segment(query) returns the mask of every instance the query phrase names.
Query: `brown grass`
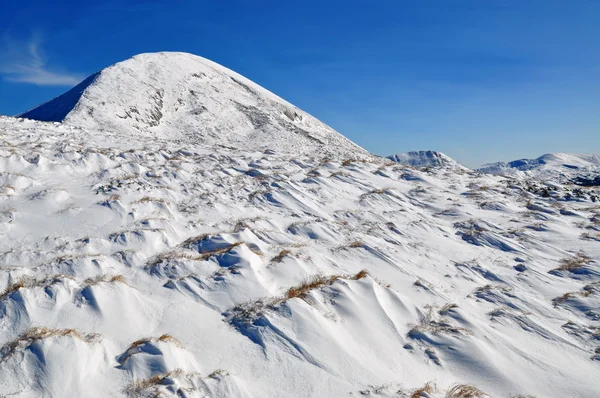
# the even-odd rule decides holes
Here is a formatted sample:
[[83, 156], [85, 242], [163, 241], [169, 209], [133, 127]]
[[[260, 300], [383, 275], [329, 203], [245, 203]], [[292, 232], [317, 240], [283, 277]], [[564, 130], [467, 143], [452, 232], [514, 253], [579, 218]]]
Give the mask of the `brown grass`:
[[89, 334], [83, 334], [74, 329], [54, 329], [43, 327], [33, 327], [28, 329], [24, 332], [15, 340], [6, 344], [0, 348], [0, 363], [13, 355], [20, 349], [26, 349], [37, 342], [48, 338], [57, 337], [72, 337], [88, 343], [96, 341], [101, 336], [95, 333]]
[[266, 298], [260, 299], [255, 301], [242, 303], [238, 304], [228, 311], [230, 315], [229, 322], [235, 326], [243, 324], [248, 324], [261, 315], [267, 310], [273, 309], [291, 299], [296, 298], [305, 299], [308, 294], [314, 290], [330, 286], [336, 281], [341, 279], [348, 280], [357, 280], [362, 279], [369, 275], [366, 270], [360, 270], [357, 274], [345, 275], [334, 275], [328, 276], [316, 275], [308, 278], [298, 285], [290, 288], [286, 292], [283, 296]]
[[[169, 378], [173, 378], [180, 377], [186, 373], [181, 369], [176, 369], [167, 373], [156, 375], [150, 378], [144, 379], [140, 379], [135, 381], [124, 389], [123, 388], [123, 393], [135, 397], [139, 397], [143, 396], [144, 392], [152, 387], [164, 384], [165, 380]], [[152, 396], [158, 397], [163, 396], [158, 392], [155, 393], [157, 394]]]
[[460, 385], [455, 385], [450, 388], [445, 394], [445, 398], [481, 398], [487, 396], [484, 392], [473, 386], [468, 385], [464, 384], [458, 384]]
[[133, 202], [132, 203], [132, 204], [141, 203], [148, 203], [152, 202], [157, 203], [166, 203], [166, 201], [164, 199], [160, 198], [155, 198], [147, 196], [145, 196], [140, 199]]
[[415, 390], [411, 393], [410, 398], [421, 398], [421, 394], [424, 393], [431, 394], [435, 393], [436, 389], [436, 385], [432, 382], [428, 382], [423, 386]]
[[364, 242], [360, 241], [355, 241], [346, 245], [346, 247], [351, 248], [360, 248], [365, 246]]
[[368, 271], [364, 269], [360, 271], [352, 277], [350, 278], [353, 280], [359, 280], [364, 278], [369, 275]]
[[560, 266], [555, 269], [559, 270], [572, 271], [580, 268], [590, 263], [593, 260], [582, 251], [580, 251], [574, 256], [560, 260]]
[[149, 337], [136, 340], [129, 346], [128, 351], [137, 347], [144, 344], [154, 342], [167, 342], [172, 343], [180, 347], [183, 347], [182, 343], [171, 335], [169, 334], [164, 334], [156, 338]]
[[248, 218], [240, 219], [236, 221], [236, 224], [233, 229], [233, 232], [236, 233], [246, 228], [250, 228], [250, 227], [249, 223], [258, 221], [262, 219], [262, 217], [254, 217], [252, 218]]
[[229, 372], [223, 369], [216, 369], [207, 376], [207, 378], [217, 379], [217, 378], [229, 375]]
[[445, 315], [452, 310], [459, 307], [458, 306], [458, 305], [454, 303], [447, 303], [437, 312], [441, 315]]
[[74, 279], [66, 275], [60, 274], [56, 274], [58, 275], [48, 276], [42, 279], [36, 279], [30, 276], [24, 276], [20, 278], [15, 282], [6, 287], [0, 294], [0, 300], [3, 300], [9, 296], [10, 294], [23, 288], [47, 287], [53, 284], [58, 282], [63, 279]]
[[113, 276], [105, 275], [101, 275], [91, 278], [86, 279], [84, 282], [86, 285], [91, 286], [101, 283], [120, 283], [127, 284], [125, 277], [122, 275], [118, 274], [116, 275], [111, 275]]
[[291, 254], [291, 251], [286, 249], [282, 250], [281, 250], [279, 254], [271, 259], [271, 262], [278, 263], [282, 262], [285, 257]]
[[203, 256], [196, 253], [187, 253], [175, 251], [168, 251], [159, 254], [156, 256], [146, 264], [145, 268], [148, 269], [152, 268], [166, 260], [183, 260], [200, 261], [204, 259]]
[[332, 285], [334, 282], [342, 277], [341, 275], [323, 276], [317, 275], [307, 279], [298, 286], [292, 287], [286, 292], [285, 297], [286, 299], [299, 298], [303, 298], [311, 291], [315, 289], [324, 287]]
[[207, 238], [216, 234], [221, 233], [219, 232], [214, 232], [212, 233], [206, 233], [199, 235], [191, 237], [179, 244], [179, 246], [183, 247], [187, 247], [191, 245], [192, 244], [199, 242]]
[[338, 172], [334, 172], [329, 175], [329, 178], [333, 178], [339, 176], [349, 176], [349, 173], [342, 171], [336, 171]]
[[595, 240], [600, 241], [600, 233], [595, 233], [585, 232], [580, 235], [580, 239], [587, 240]]
[[120, 359], [120, 363], [123, 364], [133, 355], [137, 353], [135, 349], [140, 346], [148, 343], [165, 342], [171, 343], [182, 349], [183, 345], [180, 341], [169, 334], [164, 334], [156, 338], [148, 337], [139, 339], [130, 344], [126, 351], [126, 355]]
[[289, 289], [284, 296], [286, 299], [299, 298], [303, 298], [312, 290], [329, 286], [339, 279], [354, 280], [359, 280], [364, 278], [370, 274], [365, 270], [360, 270], [357, 274], [351, 275], [334, 275], [328, 276], [316, 275], [308, 278], [298, 285]]
[[388, 188], [382, 188], [374, 189], [368, 192], [361, 195], [360, 198], [362, 199], [371, 195], [377, 195], [388, 194], [391, 188], [387, 187]]
[[567, 292], [561, 296], [557, 297], [552, 300], [554, 307], [562, 303], [571, 298], [576, 297], [581, 297], [585, 298], [597, 293], [600, 293], [600, 282], [595, 282], [584, 286], [580, 292]]
[[[236, 242], [225, 247], [200, 253], [189, 253], [173, 250], [167, 251], [159, 254], [147, 262], [147, 263], [144, 267], [146, 271], [151, 270], [164, 261], [173, 260], [205, 261], [213, 256], [227, 253], [239, 246], [246, 243], [244, 242]], [[190, 238], [181, 244], [181, 246], [188, 246], [199, 241], [194, 238]], [[253, 253], [259, 256], [263, 256], [263, 253], [249, 246], [247, 246]], [[212, 235], [209, 234], [200, 235], [205, 238]]]
[[554, 298], [552, 301], [554, 306], [556, 306], [560, 303], [564, 302], [573, 296], [573, 293], [569, 292], [566, 293], [559, 297]]

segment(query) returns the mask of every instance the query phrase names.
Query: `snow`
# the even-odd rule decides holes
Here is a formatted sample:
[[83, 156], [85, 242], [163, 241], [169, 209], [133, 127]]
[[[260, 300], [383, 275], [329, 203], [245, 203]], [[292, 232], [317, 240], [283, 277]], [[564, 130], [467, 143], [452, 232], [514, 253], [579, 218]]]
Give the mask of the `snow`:
[[259, 150], [270, 149], [303, 154], [316, 152], [325, 155], [352, 155], [366, 157], [368, 153], [323, 123], [237, 73], [204, 58], [190, 54], [164, 52], [141, 54], [109, 67], [91, 76], [69, 92], [20, 116], [30, 119], [61, 122], [66, 125], [96, 130], [118, 131], [135, 135], [142, 134], [147, 137], [159, 137], [167, 139], [234, 146], [246, 150]]
[[[190, 397], [302, 397], [377, 396], [402, 397], [444, 397], [454, 384], [471, 384], [489, 396], [594, 397], [600, 389], [598, 337], [600, 332], [600, 206], [591, 200], [599, 189], [592, 187], [576, 188], [569, 182], [526, 181], [454, 167], [415, 168], [370, 155], [319, 122], [295, 110], [325, 143], [318, 148], [277, 124], [275, 109], [288, 104], [245, 80], [240, 80], [256, 93], [242, 98], [268, 112], [269, 125], [250, 132], [229, 100], [243, 97], [236, 83], [224, 84], [233, 72], [194, 56], [164, 53], [134, 57], [103, 72], [86, 88], [61, 124], [0, 116], [0, 290], [0, 338], [0, 395], [39, 397], [181, 396]], [[150, 87], [165, 87], [164, 99], [180, 94], [178, 78], [165, 84], [157, 79], [180, 75], [180, 69], [205, 72], [221, 91], [204, 90], [206, 108], [222, 104], [205, 126], [169, 111], [156, 127], [147, 125], [151, 101], [140, 96]], [[143, 118], [119, 118], [116, 114], [135, 105]], [[43, 114], [65, 114], [60, 96]], [[262, 146], [257, 138], [271, 133], [275, 136]], [[110, 97], [104, 89], [127, 86]], [[217, 118], [229, 113], [220, 132]], [[220, 134], [210, 137], [208, 126]]]
[[445, 167], [463, 169], [467, 170], [467, 168], [448, 156], [438, 151], [427, 150], [425, 151], [413, 151], [395, 154], [395, 155], [388, 156], [389, 159], [403, 165], [415, 167]]
[[521, 179], [532, 177], [538, 180], [550, 181], [555, 180], [566, 181], [571, 180], [577, 176], [598, 176], [600, 173], [600, 156], [592, 154], [583, 154], [549, 153], [541, 156], [535, 159], [522, 159], [509, 162], [502, 162], [487, 164], [478, 169], [479, 172], [501, 175], [505, 175]]

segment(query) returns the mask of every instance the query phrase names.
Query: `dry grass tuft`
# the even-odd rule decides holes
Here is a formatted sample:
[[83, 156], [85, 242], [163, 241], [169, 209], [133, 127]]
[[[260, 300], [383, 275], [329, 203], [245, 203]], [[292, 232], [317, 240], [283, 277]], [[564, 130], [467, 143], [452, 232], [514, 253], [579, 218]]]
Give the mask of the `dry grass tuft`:
[[26, 349], [37, 342], [48, 338], [57, 337], [72, 337], [88, 343], [94, 342], [99, 339], [100, 335], [96, 333], [88, 334], [83, 334], [74, 329], [52, 329], [44, 327], [33, 327], [28, 329], [24, 332], [15, 340], [6, 344], [0, 348], [0, 362], [2, 362], [14, 355], [19, 349]]
[[422, 393], [431, 394], [435, 393], [436, 389], [436, 385], [432, 382], [427, 382], [424, 386], [414, 390], [410, 396], [410, 398], [420, 398], [422, 397]]
[[456, 385], [450, 388], [446, 393], [445, 398], [480, 398], [488, 396], [484, 392], [473, 386], [462, 384], [460, 385]]
[[169, 334], [164, 334], [156, 338], [151, 338], [151, 337], [139, 339], [133, 342], [126, 351], [129, 351], [144, 344], [155, 342], [167, 342], [172, 343], [180, 347], [183, 347], [182, 343], [176, 338]]
[[390, 193], [391, 188], [387, 187], [386, 188], [382, 188], [374, 189], [368, 192], [361, 195], [360, 198], [362, 199], [367, 197], [371, 195], [379, 195], [386, 194]]
[[100, 283], [120, 283], [127, 284], [125, 277], [123, 275], [117, 274], [119, 275], [111, 275], [113, 276], [105, 275], [99, 275], [95, 277], [86, 279], [84, 282], [87, 286], [91, 286], [96, 285]]
[[151, 202], [155, 203], [159, 203], [163, 204], [167, 202], [164, 199], [160, 198], [155, 198], [147, 196], [145, 196], [140, 199], [133, 202], [132, 203], [132, 204], [143, 203], [151, 203]]
[[162, 342], [171, 343], [183, 349], [183, 345], [180, 341], [169, 334], [164, 334], [156, 338], [148, 337], [139, 339], [130, 344], [125, 353], [119, 360], [120, 363], [123, 364], [132, 356], [138, 353], [137, 348], [143, 345], [151, 343]]
[[[124, 389], [123, 393], [130, 396], [137, 397], [147, 396], [148, 390], [152, 388], [157, 386], [166, 384], [167, 379], [178, 378], [186, 373], [181, 369], [177, 369], [164, 374], [159, 374], [147, 379], [140, 379], [135, 381]], [[158, 391], [152, 391], [156, 393], [152, 397], [159, 397], [163, 395]]]
[[447, 315], [448, 313], [449, 312], [456, 308], [458, 308], [458, 305], [454, 303], [449, 303], [447, 304], [446, 304], [437, 312], [441, 315]]
[[271, 259], [271, 262], [275, 263], [279, 263], [282, 262], [285, 257], [291, 254], [291, 251], [286, 249], [282, 250], [281, 250], [279, 254]]
[[360, 248], [365, 246], [364, 242], [360, 241], [355, 241], [346, 245], [346, 247], [351, 248]]
[[149, 261], [145, 266], [145, 270], [151, 269], [158, 265], [164, 261], [173, 260], [183, 260], [200, 261], [204, 260], [204, 256], [200, 255], [196, 253], [188, 253], [176, 251], [168, 251], [159, 254]]
[[257, 318], [261, 316], [268, 310], [273, 310], [290, 299], [296, 298], [305, 299], [308, 294], [313, 290], [323, 288], [331, 285], [338, 280], [359, 280], [364, 278], [370, 274], [365, 270], [361, 270], [357, 274], [351, 275], [334, 275], [328, 276], [316, 275], [308, 278], [298, 285], [294, 287], [289, 288], [283, 296], [266, 298], [238, 304], [226, 312], [230, 323], [237, 328], [241, 325], [249, 325]]
[[181, 342], [177, 339], [172, 336], [173, 335], [167, 334], [163, 334], [157, 338], [157, 341], [166, 342], [172, 343], [178, 345], [178, 346], [182, 346]]
[[352, 277], [350, 278], [353, 280], [359, 280], [364, 278], [368, 276], [369, 274], [370, 273], [366, 270], [364, 269], [360, 271]]
[[582, 251], [579, 251], [575, 256], [568, 258], [562, 259], [560, 262], [560, 266], [556, 269], [559, 270], [572, 271], [581, 268], [590, 263], [593, 260]]
[[[471, 335], [472, 333], [469, 329], [459, 326], [452, 325], [447, 319], [442, 316], [437, 316], [446, 314], [449, 310], [442, 314], [442, 312], [448, 305], [443, 307], [436, 315], [435, 306], [426, 305], [425, 308], [427, 311], [421, 318], [418, 325], [412, 324], [408, 326], [412, 327], [408, 333], [408, 337], [416, 339], [420, 339], [424, 333], [431, 333], [435, 335], [449, 334], [460, 335]], [[452, 309], [455, 304], [449, 304]]]
[[262, 219], [262, 217], [255, 217], [251, 218], [246, 218], [237, 220], [233, 230], [234, 233], [240, 232], [242, 230], [247, 228], [251, 228], [249, 224], [249, 223], [253, 223]]
[[350, 175], [346, 172], [342, 171], [336, 171], [338, 172], [334, 172], [329, 175], [329, 178], [333, 178], [339, 176], [348, 176]]
[[182, 243], [178, 245], [182, 247], [187, 247], [195, 243], [201, 242], [202, 241], [209, 237], [219, 233], [220, 232], [216, 232], [212, 233], [206, 233], [199, 235], [191, 237], [182, 242]]
[[315, 289], [324, 287], [332, 285], [334, 282], [342, 277], [341, 275], [323, 276], [317, 275], [307, 279], [299, 285], [291, 288], [286, 292], [285, 297], [286, 299], [299, 298], [304, 298], [306, 294]]
[[42, 279], [36, 279], [30, 276], [24, 276], [20, 278], [15, 282], [6, 287], [0, 294], [0, 300], [3, 300], [9, 296], [10, 294], [23, 288], [47, 287], [64, 279], [73, 279], [66, 275], [60, 274], [56, 274], [58, 275], [48, 276]]
[[360, 270], [357, 274], [351, 275], [334, 275], [328, 276], [316, 275], [308, 278], [300, 284], [287, 290], [285, 295], [285, 299], [300, 298], [304, 298], [312, 290], [329, 286], [339, 279], [352, 280], [359, 280], [368, 276], [370, 274], [365, 270]]
[[569, 292], [565, 293], [561, 296], [557, 297], [552, 300], [554, 306], [557, 306], [572, 298], [578, 298], [576, 297], [586, 298], [592, 295], [600, 293], [600, 282], [594, 282], [584, 286], [580, 292]]
[[210, 373], [207, 377], [208, 378], [216, 379], [229, 375], [229, 372], [223, 369], [216, 369], [216, 370]]

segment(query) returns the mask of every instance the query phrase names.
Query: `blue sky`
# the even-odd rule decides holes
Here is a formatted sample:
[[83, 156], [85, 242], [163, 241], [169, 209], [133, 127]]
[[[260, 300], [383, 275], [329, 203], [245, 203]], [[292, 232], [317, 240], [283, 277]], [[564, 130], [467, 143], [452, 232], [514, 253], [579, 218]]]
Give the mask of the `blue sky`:
[[26, 2], [4, 2], [0, 16], [0, 114], [18, 114], [64, 92], [77, 81], [109, 65], [145, 51], [186, 51], [209, 58], [239, 72], [317, 117], [367, 149], [381, 155], [417, 149], [437, 149], [472, 167], [494, 161], [538, 156], [549, 151], [600, 153], [600, 0], [557, 1], [436, 0], [410, 1], [401, 0], [207, 1], [127, 1], [39, 1]]

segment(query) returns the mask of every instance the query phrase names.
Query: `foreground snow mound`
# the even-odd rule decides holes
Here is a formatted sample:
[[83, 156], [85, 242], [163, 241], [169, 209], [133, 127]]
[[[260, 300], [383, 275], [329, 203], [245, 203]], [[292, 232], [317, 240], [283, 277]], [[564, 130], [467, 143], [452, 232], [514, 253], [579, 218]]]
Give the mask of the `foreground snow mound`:
[[415, 167], [444, 167], [460, 169], [468, 169], [448, 156], [440, 152], [429, 150], [426, 151], [411, 151], [388, 156], [388, 159], [400, 164]]
[[574, 196], [572, 185], [535, 183], [441, 167], [411, 168], [384, 159], [252, 151], [148, 136], [147, 131], [97, 131], [66, 125], [0, 116], [0, 395], [26, 397], [336, 397], [369, 395], [387, 397], [594, 397], [600, 389], [600, 207], [591, 200], [599, 194], [594, 186], [577, 188], [586, 195]]
[[20, 116], [34, 120], [62, 122], [67, 125], [93, 129], [145, 134], [151, 136], [202, 143], [216, 144], [251, 149], [268, 149], [296, 153], [318, 153], [349, 156], [368, 156], [365, 151], [323, 123], [237, 73], [204, 58], [190, 54], [162, 52], [142, 54], [109, 67], [93, 75], [65, 94]]

